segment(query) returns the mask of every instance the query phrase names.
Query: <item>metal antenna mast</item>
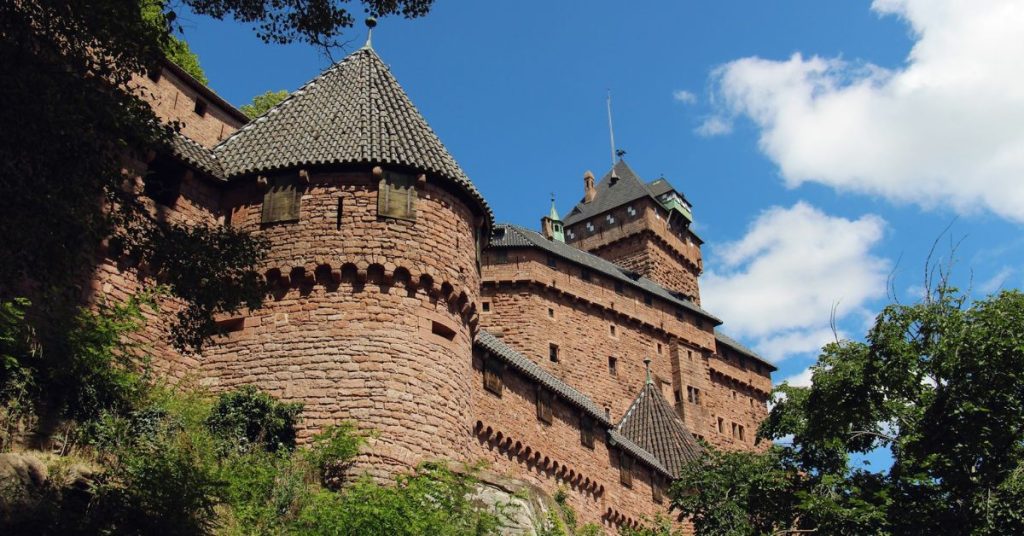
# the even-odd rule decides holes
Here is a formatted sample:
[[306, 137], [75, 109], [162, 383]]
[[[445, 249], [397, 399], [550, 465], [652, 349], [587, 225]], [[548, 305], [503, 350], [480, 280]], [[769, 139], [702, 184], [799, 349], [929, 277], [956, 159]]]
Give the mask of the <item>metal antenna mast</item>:
[[614, 138], [613, 124], [612, 119], [611, 97], [610, 88], [607, 93], [607, 108], [609, 129], [611, 149], [611, 158], [613, 169], [615, 165], [616, 149]]

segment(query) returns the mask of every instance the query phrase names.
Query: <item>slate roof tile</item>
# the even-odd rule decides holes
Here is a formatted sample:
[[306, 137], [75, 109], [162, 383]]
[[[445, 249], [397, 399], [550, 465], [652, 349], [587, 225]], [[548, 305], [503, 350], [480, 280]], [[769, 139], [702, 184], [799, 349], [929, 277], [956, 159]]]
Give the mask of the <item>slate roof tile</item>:
[[686, 464], [699, 458], [704, 451], [675, 411], [652, 382], [648, 381], [623, 417], [616, 430], [644, 450], [653, 454], [673, 478], [678, 477], [680, 469]]

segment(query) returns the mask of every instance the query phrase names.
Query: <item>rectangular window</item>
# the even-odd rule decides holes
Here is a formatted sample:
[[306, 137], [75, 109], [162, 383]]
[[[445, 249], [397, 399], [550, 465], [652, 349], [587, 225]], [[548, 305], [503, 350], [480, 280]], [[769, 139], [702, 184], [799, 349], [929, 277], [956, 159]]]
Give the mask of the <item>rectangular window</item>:
[[720, 434], [724, 433], [724, 419], [720, 417], [718, 418], [717, 419], [717, 430]]
[[744, 426], [739, 424], [738, 429], [738, 434], [740, 441], [744, 441], [745, 440], [744, 433]]
[[694, 403], [694, 391], [693, 387], [689, 386], [687, 386], [687, 398], [688, 402], [693, 403]]
[[685, 315], [682, 309], [681, 308], [677, 308], [675, 312], [676, 319], [681, 321], [685, 319]]
[[619, 294], [623, 294], [624, 292], [624, 287], [622, 282], [618, 281], [617, 280], [614, 284], [615, 292]]
[[657, 343], [656, 346], [656, 350], [658, 355], [661, 355], [662, 353], [662, 345], [661, 343]]
[[301, 192], [296, 180], [280, 178], [270, 182], [264, 195], [262, 211], [262, 223], [264, 224], [299, 221]]
[[731, 434], [733, 438], [736, 438], [737, 436], [738, 425], [736, 423], [732, 423], [731, 428]]
[[695, 405], [701, 405], [701, 393], [699, 389], [695, 388], [694, 389], [694, 401]]
[[549, 358], [551, 362], [559, 362], [559, 346], [553, 343], [549, 343]]
[[581, 280], [589, 282], [590, 280], [591, 282], [591, 275], [589, 271], [585, 269], [584, 268], [581, 272], [580, 276]]
[[549, 318], [554, 319], [555, 317], [555, 313], [554, 309], [549, 307], [548, 310], [548, 316]]
[[337, 202], [336, 225], [336, 230], [340, 230], [342, 226], [343, 208], [343, 198], [339, 197]]
[[660, 479], [652, 469], [651, 476], [652, 500], [656, 503], [661, 504], [663, 500], [663, 494]]
[[500, 397], [502, 394], [503, 385], [502, 374], [504, 368], [501, 362], [493, 358], [489, 358], [484, 360], [484, 386], [486, 390]]
[[580, 420], [581, 440], [581, 444], [586, 447], [592, 449], [594, 448], [594, 427], [593, 420], [588, 416], [583, 415]]
[[554, 268], [557, 267], [557, 261], [556, 257], [552, 255], [548, 255], [547, 258], [547, 266]]
[[644, 304], [648, 306], [651, 306], [653, 302], [652, 298], [649, 294], [645, 294], [644, 297]]
[[456, 334], [454, 330], [447, 326], [441, 323], [436, 321], [432, 321], [432, 334], [439, 336], [448, 340], [453, 340]]
[[675, 389], [674, 392], [674, 400], [677, 404], [681, 402], [681, 393], [679, 389]]
[[552, 403], [552, 396], [551, 392], [541, 388], [538, 388], [536, 392], [537, 398], [537, 418], [542, 422], [549, 424], [551, 424], [553, 420]]
[[490, 312], [491, 308], [491, 302], [487, 301], [483, 301], [482, 304], [482, 311], [485, 312]]
[[201, 117], [206, 115], [207, 108], [207, 104], [204, 100], [197, 98], [195, 102], [194, 108], [194, 112]]
[[609, 326], [610, 330], [610, 334], [612, 337], [616, 336], [616, 327], [615, 325], [611, 325]]
[[617, 358], [612, 356], [608, 357], [608, 367], [610, 375], [615, 376], [617, 375]]
[[417, 193], [415, 187], [415, 176], [408, 174], [403, 174], [386, 171], [379, 184], [378, 195], [378, 216], [416, 221], [416, 207]]
[[623, 486], [631, 488], [632, 487], [633, 473], [633, 462], [632, 458], [623, 452], [620, 451], [619, 455], [620, 475], [620, 482]]

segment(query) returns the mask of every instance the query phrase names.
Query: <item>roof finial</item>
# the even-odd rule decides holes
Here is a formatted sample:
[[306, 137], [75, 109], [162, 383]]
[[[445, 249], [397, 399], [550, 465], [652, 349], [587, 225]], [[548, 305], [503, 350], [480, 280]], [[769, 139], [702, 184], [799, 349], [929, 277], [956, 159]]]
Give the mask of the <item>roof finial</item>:
[[651, 384], [653, 383], [650, 369], [650, 365], [653, 361], [648, 357], [643, 360], [645, 365], [646, 373], [646, 384]]
[[372, 48], [372, 33], [373, 29], [377, 24], [376, 18], [371, 16], [365, 19], [365, 24], [368, 29], [367, 39], [364, 48]]

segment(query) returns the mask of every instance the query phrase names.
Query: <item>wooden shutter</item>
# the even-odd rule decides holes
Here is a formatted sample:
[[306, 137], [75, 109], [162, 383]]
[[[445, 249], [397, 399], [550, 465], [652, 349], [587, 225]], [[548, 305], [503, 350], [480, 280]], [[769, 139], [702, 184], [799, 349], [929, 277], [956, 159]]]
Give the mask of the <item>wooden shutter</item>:
[[501, 363], [497, 359], [491, 358], [487, 358], [484, 362], [484, 385], [485, 389], [501, 397], [503, 385], [502, 376], [503, 368]]
[[385, 172], [379, 184], [378, 195], [378, 216], [410, 220], [416, 220], [416, 203], [417, 195], [415, 187], [415, 176], [390, 172]]
[[627, 487], [632, 487], [632, 469], [633, 461], [631, 457], [620, 450], [619, 454], [620, 476], [620, 483]]
[[583, 415], [580, 420], [581, 436], [581, 444], [588, 448], [594, 448], [594, 428], [593, 421], [590, 417]]
[[550, 392], [541, 388], [537, 388], [537, 419], [545, 423], [551, 424], [553, 420], [552, 415], [552, 396]]
[[263, 224], [282, 222], [299, 221], [299, 215], [301, 194], [295, 180], [280, 179], [271, 182], [264, 196], [262, 219]]

